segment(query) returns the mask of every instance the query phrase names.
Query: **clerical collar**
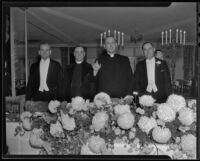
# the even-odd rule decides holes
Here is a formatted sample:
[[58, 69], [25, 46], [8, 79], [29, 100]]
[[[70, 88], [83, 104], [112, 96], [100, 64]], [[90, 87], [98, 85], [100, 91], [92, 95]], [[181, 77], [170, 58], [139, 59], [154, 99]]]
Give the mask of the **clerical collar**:
[[76, 64], [80, 64], [84, 61], [76, 61]]
[[107, 53], [112, 59], [115, 55], [116, 54], [109, 54]]

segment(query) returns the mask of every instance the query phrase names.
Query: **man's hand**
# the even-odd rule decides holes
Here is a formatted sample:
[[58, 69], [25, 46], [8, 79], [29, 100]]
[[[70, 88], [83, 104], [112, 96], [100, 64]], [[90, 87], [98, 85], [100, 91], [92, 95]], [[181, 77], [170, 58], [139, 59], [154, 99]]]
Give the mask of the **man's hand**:
[[96, 76], [98, 72], [101, 67], [101, 64], [97, 63], [99, 62], [97, 61], [92, 65], [93, 69], [93, 75]]

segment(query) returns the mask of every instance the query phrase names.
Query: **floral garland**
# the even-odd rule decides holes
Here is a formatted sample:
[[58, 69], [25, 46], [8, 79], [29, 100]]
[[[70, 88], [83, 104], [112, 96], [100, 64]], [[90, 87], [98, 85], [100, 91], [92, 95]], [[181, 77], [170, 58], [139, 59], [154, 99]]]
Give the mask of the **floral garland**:
[[[196, 153], [194, 151], [196, 144], [196, 111], [195, 106], [191, 105], [187, 107], [185, 99], [181, 96], [173, 94], [169, 96], [167, 102], [159, 105], [154, 103], [155, 100], [150, 96], [145, 95], [139, 98], [140, 107], [137, 107], [133, 100], [133, 96], [128, 96], [122, 99], [112, 100], [108, 94], [102, 92], [95, 96], [94, 103], [79, 97], [72, 98], [71, 104], [65, 101], [61, 102], [53, 100], [40, 112], [32, 111], [29, 105], [29, 112], [22, 113], [20, 118], [22, 123], [22, 126], [25, 131], [31, 131], [33, 138], [32, 145], [41, 148], [41, 154], [69, 155], [70, 154], [113, 154], [113, 149], [116, 143], [123, 142], [130, 146], [129, 150], [130, 152], [134, 149], [139, 151], [138, 155], [151, 154], [153, 151], [151, 144], [155, 145], [157, 144], [169, 144], [169, 150], [176, 150], [172, 157], [173, 158], [180, 158], [186, 155], [188, 157], [194, 158]], [[19, 126], [16, 131], [16, 134], [20, 132]], [[161, 154], [157, 148], [156, 154]], [[178, 104], [174, 101], [178, 99]], [[189, 111], [190, 114], [186, 116]], [[36, 129], [42, 129], [37, 131]]]

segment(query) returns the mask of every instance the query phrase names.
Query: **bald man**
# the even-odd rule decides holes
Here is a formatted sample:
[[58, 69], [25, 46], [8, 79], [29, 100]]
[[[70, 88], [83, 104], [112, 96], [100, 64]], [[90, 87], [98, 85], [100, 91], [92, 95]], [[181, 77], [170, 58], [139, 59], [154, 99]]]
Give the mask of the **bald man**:
[[64, 97], [62, 88], [63, 82], [63, 75], [61, 67], [61, 65], [57, 62], [50, 58], [51, 52], [52, 54], [51, 47], [48, 43], [42, 43], [40, 46], [38, 53], [41, 58], [39, 61], [31, 65], [29, 78], [26, 90], [26, 100], [41, 101], [50, 102], [48, 101], [55, 100], [62, 100]]

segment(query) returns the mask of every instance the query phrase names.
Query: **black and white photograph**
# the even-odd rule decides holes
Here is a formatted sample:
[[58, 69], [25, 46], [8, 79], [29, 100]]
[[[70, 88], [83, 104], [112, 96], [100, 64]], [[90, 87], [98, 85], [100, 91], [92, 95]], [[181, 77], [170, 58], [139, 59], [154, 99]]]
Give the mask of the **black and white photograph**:
[[2, 12], [2, 52], [1, 56], [2, 68], [2, 158], [28, 158], [63, 157], [80, 159], [87, 158], [125, 158], [134, 159], [171, 159], [196, 160], [200, 159], [199, 147], [200, 143], [198, 119], [200, 104], [200, 60], [199, 43], [200, 3], [196, 1], [186, 2], [101, 2], [74, 2], [70, 1], [62, 2], [25, 2], [3, 1]]

